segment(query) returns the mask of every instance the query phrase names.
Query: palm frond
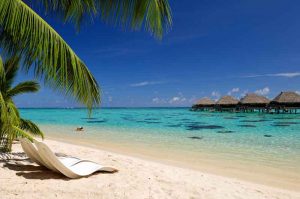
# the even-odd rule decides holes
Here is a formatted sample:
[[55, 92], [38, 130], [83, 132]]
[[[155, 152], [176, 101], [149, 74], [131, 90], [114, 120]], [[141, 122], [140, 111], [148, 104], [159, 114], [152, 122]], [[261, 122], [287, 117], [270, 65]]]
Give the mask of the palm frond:
[[[10, 122], [6, 105], [4, 98], [1, 91], [0, 92], [0, 144], [2, 145], [4, 140], [8, 140], [7, 135], [9, 134], [10, 128]], [[6, 144], [7, 143], [3, 144], [6, 145]]]
[[7, 96], [9, 97], [13, 97], [20, 94], [29, 93], [37, 92], [40, 88], [39, 84], [37, 82], [33, 81], [25, 81], [27, 82], [22, 82], [18, 84], [14, 87], [11, 89], [7, 91]]
[[[14, 102], [12, 97], [19, 94], [30, 92], [36, 92], [39, 88], [38, 82], [30, 81], [20, 83], [12, 89], [11, 86], [16, 75], [16, 68], [18, 68], [19, 62], [18, 57], [9, 57], [4, 63], [0, 62], [0, 67], [2, 75], [0, 90], [0, 150], [11, 151], [12, 147], [13, 140], [19, 137], [26, 137], [32, 139], [31, 135], [36, 135], [40, 136], [44, 139], [44, 134], [40, 130], [33, 122], [20, 118], [19, 111]], [[9, 83], [6, 83], [8, 79]]]
[[100, 94], [99, 87], [95, 79], [85, 65], [54, 29], [50, 26], [28, 6], [22, 0], [0, 0], [0, 42], [6, 52], [15, 53], [20, 53], [24, 58], [24, 68], [27, 70], [34, 66], [35, 75], [44, 78], [46, 84], [59, 90], [70, 96], [74, 96], [76, 100], [86, 105], [89, 109], [100, 104]]
[[5, 125], [7, 120], [8, 120], [8, 116], [7, 115], [8, 113], [5, 100], [1, 91], [0, 92], [0, 121], [1, 125]]
[[20, 56], [18, 56], [14, 55], [5, 60], [4, 66], [5, 70], [6, 83], [5, 84], [5, 89], [7, 89], [11, 87], [14, 80], [15, 80], [17, 73], [17, 72], [19, 68], [20, 60]]
[[0, 55], [0, 91], [3, 90], [4, 85], [6, 80], [5, 73], [5, 69], [3, 63], [2, 57]]
[[44, 133], [40, 130], [38, 126], [31, 121], [29, 120], [21, 119], [20, 126], [20, 128], [30, 133], [30, 134], [42, 137], [43, 140], [44, 138]]
[[139, 29], [144, 25], [145, 29], [156, 36], [160, 38], [162, 37], [164, 30], [167, 30], [171, 27], [172, 23], [171, 9], [168, 0], [100, 0], [98, 5], [100, 9], [102, 19], [106, 21], [111, 22], [118, 25], [120, 24], [126, 27], [128, 26], [133, 29]]
[[140, 29], [144, 25], [145, 29], [156, 36], [160, 38], [162, 37], [164, 30], [167, 30], [171, 27], [172, 23], [171, 9], [168, 0], [71, 0], [43, 0], [38, 2], [43, 4], [45, 8], [48, 12], [55, 13], [60, 16], [66, 21], [74, 22], [77, 28], [79, 27], [85, 15], [91, 18], [94, 18], [95, 14], [99, 12], [103, 20], [107, 22], [111, 22], [114, 24], [121, 25], [125, 27], [129, 27], [132, 29]]
[[14, 103], [11, 99], [10, 99], [6, 101], [6, 107], [9, 121], [7, 121], [10, 125], [13, 124], [19, 126], [20, 122], [20, 115], [18, 110]]
[[44, 5], [44, 7], [46, 11], [46, 13], [55, 13], [56, 16], [59, 16], [63, 18], [65, 22], [68, 21], [75, 23], [76, 27], [79, 29], [80, 25], [85, 17], [90, 17], [88, 18], [93, 19], [97, 11], [96, 8], [96, 0], [71, 0], [73, 1], [67, 0], [41, 0], [43, 1], [38, 1], [38, 3]]
[[14, 138], [12, 139], [10, 140], [14, 140], [13, 139], [19, 137], [23, 137], [29, 139], [31, 141], [33, 141], [33, 138], [30, 134], [16, 126], [12, 126], [13, 130], [15, 131]]

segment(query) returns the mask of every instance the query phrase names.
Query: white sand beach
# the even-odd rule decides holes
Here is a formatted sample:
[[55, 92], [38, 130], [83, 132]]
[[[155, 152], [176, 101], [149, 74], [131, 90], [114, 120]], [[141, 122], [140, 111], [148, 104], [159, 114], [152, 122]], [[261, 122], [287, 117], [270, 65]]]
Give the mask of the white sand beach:
[[97, 149], [50, 140], [45, 140], [50, 148], [57, 152], [95, 161], [108, 166], [112, 166], [120, 170], [115, 174], [97, 173], [89, 177], [78, 179], [69, 179], [59, 174], [52, 172], [33, 163], [25, 156], [19, 144], [14, 144], [13, 149], [13, 153], [9, 155], [1, 155], [0, 170], [0, 187], [1, 199], [34, 198], [70, 198], [74, 199], [91, 198], [101, 198], [105, 199], [120, 198], [140, 199], [143, 198], [181, 198], [202, 198], [206, 199], [243, 198], [255, 199], [264, 198], [276, 198], [280, 199], [291, 198], [300, 198], [300, 192], [286, 190], [248, 182], [232, 178], [214, 175], [194, 170], [186, 169], [137, 158], [118, 154]]

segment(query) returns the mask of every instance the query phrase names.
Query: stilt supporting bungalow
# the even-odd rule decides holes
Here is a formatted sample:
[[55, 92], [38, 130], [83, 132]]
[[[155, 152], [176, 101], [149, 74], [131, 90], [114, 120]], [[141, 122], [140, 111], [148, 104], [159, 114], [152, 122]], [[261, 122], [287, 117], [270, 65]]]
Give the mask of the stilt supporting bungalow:
[[269, 110], [274, 113], [297, 113], [297, 109], [300, 109], [300, 95], [295, 92], [288, 91], [286, 92], [282, 92], [271, 101], [268, 107], [269, 107]]
[[215, 109], [218, 111], [222, 111], [220, 112], [226, 111], [233, 112], [237, 111], [237, 105], [239, 101], [231, 96], [224, 96], [218, 100], [216, 104]]
[[197, 102], [197, 103], [192, 106], [192, 110], [197, 111], [207, 111], [214, 110], [215, 102], [209, 98], [207, 97], [205, 97], [203, 98], [198, 101]]
[[258, 95], [253, 93], [250, 93], [246, 95], [246, 96], [242, 98], [238, 104], [238, 109], [243, 112], [256, 112], [254, 111], [262, 112], [266, 112], [268, 111], [268, 107], [267, 107], [270, 101], [269, 99], [263, 96]]

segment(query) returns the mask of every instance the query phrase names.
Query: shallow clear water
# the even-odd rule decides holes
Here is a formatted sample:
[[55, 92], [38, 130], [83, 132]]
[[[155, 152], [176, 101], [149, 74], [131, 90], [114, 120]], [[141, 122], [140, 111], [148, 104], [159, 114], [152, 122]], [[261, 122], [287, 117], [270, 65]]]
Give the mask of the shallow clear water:
[[299, 170], [300, 156], [300, 114], [293, 114], [277, 115], [253, 113], [221, 113], [199, 112], [192, 112], [187, 108], [118, 108], [108, 109], [95, 109], [91, 118], [87, 118], [87, 111], [83, 109], [22, 109], [21, 112], [22, 117], [30, 119], [42, 126], [53, 126], [52, 130], [45, 131], [50, 134], [54, 131], [58, 134], [63, 134], [71, 136], [76, 136], [74, 129], [79, 126], [83, 126], [85, 130], [84, 136], [95, 141], [110, 142], [127, 147], [147, 147], [149, 149], [180, 153], [197, 157], [197, 154], [201, 154], [205, 153], [218, 155], [224, 159], [232, 159], [251, 162], [256, 162], [268, 166]]

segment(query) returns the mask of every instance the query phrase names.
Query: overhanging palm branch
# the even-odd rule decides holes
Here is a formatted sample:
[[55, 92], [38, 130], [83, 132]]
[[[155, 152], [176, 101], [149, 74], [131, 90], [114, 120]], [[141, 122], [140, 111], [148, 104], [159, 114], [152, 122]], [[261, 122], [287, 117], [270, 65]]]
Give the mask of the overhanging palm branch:
[[75, 96], [77, 100], [88, 106], [89, 108], [100, 103], [100, 97], [99, 88], [97, 83], [92, 75], [85, 65], [77, 56], [67, 44], [54, 29], [53, 29], [29, 7], [22, 0], [0, 0], [0, 25], [2, 28], [2, 32], [0, 32], [0, 42], [6, 51], [15, 53], [18, 52], [24, 56], [25, 64], [25, 69], [28, 70], [33, 64], [34, 66], [35, 75], [44, 77], [45, 83], [55, 88], [65, 92], [65, 94]]
[[40, 130], [38, 126], [31, 121], [30, 120], [20, 119], [20, 128], [23, 130], [30, 132], [30, 134], [42, 137], [44, 140], [44, 135], [42, 131]]
[[11, 138], [10, 136], [10, 139], [13, 140], [17, 137], [24, 137], [30, 140], [31, 141], [33, 141], [33, 139], [31, 135], [27, 132], [16, 126], [12, 126], [13, 131], [15, 131], [15, 132], [14, 134], [10, 134]]
[[[100, 95], [99, 86], [90, 72], [85, 65], [52, 27], [48, 24], [38, 15], [26, 4], [21, 0], [0, 0], [0, 43], [5, 50], [10, 53], [19, 53], [24, 57], [26, 70], [33, 66], [36, 76], [43, 77], [46, 83], [54, 88], [62, 91], [66, 94], [74, 97], [89, 108], [100, 103]], [[122, 24], [125, 26], [129, 26], [134, 29], [140, 28], [144, 24], [145, 28], [156, 36], [161, 37], [164, 29], [168, 28], [171, 24], [171, 14], [168, 2], [167, 0], [71, 0], [48, 0], [34, 1], [27, 0], [26, 2], [38, 4], [42, 4], [48, 12], [57, 13], [67, 21], [73, 21], [78, 27], [84, 16], [88, 16], [93, 17], [98, 10], [102, 18], [106, 21], [110, 21], [116, 24]]]
[[12, 87], [12, 83], [13, 83], [17, 75], [17, 72], [19, 68], [20, 58], [20, 56], [12, 56], [7, 59], [4, 64], [5, 74], [5, 78], [6, 84], [4, 85], [5, 87], [4, 89], [6, 90]]
[[120, 24], [126, 27], [127, 25], [133, 29], [139, 29], [144, 25], [145, 29], [156, 36], [160, 38], [162, 37], [164, 30], [168, 30], [172, 24], [171, 11], [169, 4], [167, 0], [99, 0], [97, 5], [100, 9], [102, 19], [106, 21], [110, 21], [118, 25]]
[[43, 4], [47, 12], [55, 13], [62, 17], [66, 21], [73, 21], [78, 28], [84, 17], [87, 16], [92, 19], [96, 14], [100, 14], [100, 15], [104, 21], [111, 22], [125, 26], [128, 26], [133, 29], [139, 29], [144, 24], [145, 28], [156, 36], [160, 38], [163, 34], [164, 30], [168, 30], [172, 24], [171, 11], [169, 4], [167, 0], [71, 0], [43, 0], [38, 2]]
[[30, 93], [37, 92], [40, 88], [39, 84], [37, 82], [33, 81], [28, 81], [20, 83], [11, 89], [10, 88], [7, 92], [7, 96], [9, 97], [13, 97], [20, 94], [26, 93]]

